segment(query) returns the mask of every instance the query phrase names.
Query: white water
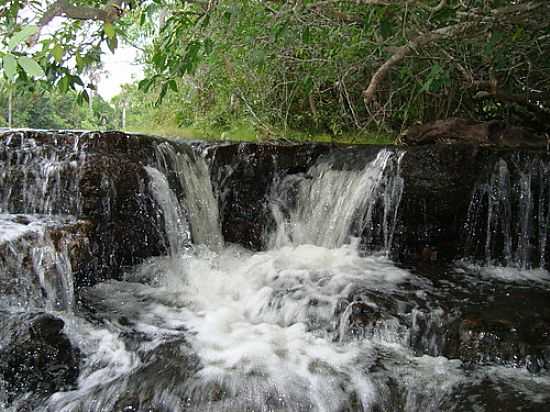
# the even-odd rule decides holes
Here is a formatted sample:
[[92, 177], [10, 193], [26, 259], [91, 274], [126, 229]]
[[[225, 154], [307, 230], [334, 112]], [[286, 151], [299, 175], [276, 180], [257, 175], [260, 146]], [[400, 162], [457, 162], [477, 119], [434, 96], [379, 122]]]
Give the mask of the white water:
[[[402, 356], [413, 356], [399, 343], [406, 339], [396, 336], [395, 320], [389, 319], [386, 329], [381, 323], [377, 333], [362, 341], [347, 338], [354, 303], [347, 300], [357, 288], [366, 288], [377, 293], [390, 293], [410, 277], [407, 272], [397, 268], [384, 256], [359, 256], [358, 243], [348, 236], [356, 217], [364, 224], [371, 221], [372, 197], [387, 196], [394, 198], [399, 190], [383, 187], [384, 172], [393, 154], [383, 150], [373, 162], [357, 172], [327, 170], [323, 164], [318, 166], [310, 188], [304, 185], [292, 216], [292, 242], [288, 233], [288, 224], [281, 221], [277, 238], [286, 240], [270, 251], [254, 253], [235, 246], [215, 250], [200, 246], [167, 258], [152, 259], [128, 274], [124, 282], [106, 282], [94, 288], [94, 296], [108, 312], [112, 311], [131, 320], [133, 332], [150, 337], [146, 347], [152, 348], [178, 336], [185, 336], [200, 360], [200, 367], [180, 397], [173, 398], [159, 389], [154, 396], [172, 411], [184, 410], [178, 399], [187, 398], [186, 410], [238, 411], [245, 410], [337, 411], [348, 408], [370, 410], [381, 398], [366, 370], [377, 360], [377, 346], [402, 352]], [[124, 389], [123, 375], [138, 374], [142, 364], [128, 361], [129, 371], [110, 358], [97, 370], [97, 353], [106, 343], [100, 343], [90, 352], [93, 373], [83, 374], [78, 391], [55, 395], [48, 404], [53, 410], [97, 409], [98, 404], [107, 410], [114, 407], [113, 395]], [[148, 168], [155, 196], [162, 208], [177, 209], [178, 203], [163, 174], [156, 169]], [[330, 230], [315, 231], [316, 225], [331, 219]], [[116, 384], [104, 384], [109, 375], [118, 379]], [[366, 298], [362, 302], [375, 309], [378, 304]], [[387, 223], [396, 209], [396, 205], [383, 218]], [[203, 218], [216, 219], [218, 214], [209, 212]], [[219, 223], [213, 220], [204, 227], [219, 227]], [[166, 158], [175, 159], [172, 152]], [[349, 188], [342, 184], [351, 181]], [[308, 197], [305, 191], [316, 194]]]
[[[271, 247], [280, 247], [286, 245], [314, 244], [331, 248], [340, 246], [348, 242], [352, 233], [359, 237], [367, 229], [365, 237], [370, 238], [374, 229], [373, 212], [378, 200], [382, 200], [383, 214], [383, 239], [386, 250], [390, 250], [400, 200], [404, 184], [398, 173], [399, 158], [393, 151], [384, 149], [377, 154], [376, 158], [361, 170], [334, 170], [329, 162], [323, 162], [311, 168], [307, 177], [299, 176], [290, 176], [283, 180], [274, 190], [272, 205], [273, 214], [277, 223], [277, 229], [270, 242]], [[288, 192], [295, 192], [295, 197], [291, 200], [293, 204], [289, 205]]]
[[212, 188], [207, 162], [199, 154], [188, 152], [177, 152], [172, 144], [163, 143], [156, 146], [157, 167], [167, 177], [172, 170], [175, 174], [180, 203], [186, 208], [191, 227], [193, 243], [206, 245], [213, 250], [220, 250], [223, 246], [223, 239], [220, 228], [218, 204]]
[[[232, 411], [239, 410], [272, 410], [267, 406], [276, 402], [279, 406], [273, 410], [300, 410], [332, 411], [351, 406], [352, 398], [366, 410], [373, 406], [378, 396], [368, 375], [364, 373], [376, 356], [371, 343], [362, 344], [354, 340], [339, 341], [335, 313], [338, 303], [357, 287], [367, 287], [379, 291], [390, 291], [409, 276], [405, 271], [397, 269], [384, 257], [360, 257], [353, 245], [334, 249], [310, 245], [303, 245], [254, 254], [238, 247], [228, 247], [217, 253], [199, 247], [194, 254], [156, 260], [154, 272], [147, 263], [123, 282], [108, 282], [98, 286], [98, 299], [135, 323], [132, 329], [153, 339], [152, 347], [181, 334], [183, 327], [194, 351], [200, 356], [201, 366], [186, 393], [194, 410]], [[113, 352], [114, 341], [96, 342], [96, 349], [92, 350], [92, 363], [104, 362], [103, 368], [82, 376], [79, 391], [66, 394], [60, 393], [50, 400], [50, 407], [56, 410], [85, 409], [94, 403], [102, 405], [113, 392], [105, 382], [139, 369], [140, 363], [128, 360], [127, 350], [120, 349], [122, 358], [97, 355], [97, 351]], [[225, 396], [215, 403], [205, 400], [214, 387]], [[149, 274], [148, 285], [132, 283], [134, 279], [144, 282], [144, 267]], [[181, 410], [175, 400], [168, 408], [174, 411]], [[380, 340], [375, 344], [393, 347], [393, 343]]]
[[167, 238], [170, 254], [174, 256], [182, 252], [184, 248], [189, 242], [190, 235], [187, 220], [175, 194], [170, 188], [165, 175], [158, 170], [154, 168], [146, 166], [145, 169], [150, 179], [149, 188], [162, 212], [164, 223], [164, 227]]
[[0, 253], [2, 257], [0, 261], [0, 285], [3, 294], [0, 309], [18, 311], [30, 309], [56, 311], [72, 311], [74, 303], [74, 290], [73, 277], [69, 247], [73, 237], [69, 232], [65, 232], [58, 241], [53, 241], [49, 233], [50, 230], [62, 232], [65, 225], [75, 224], [74, 218], [68, 217], [62, 217], [54, 218], [50, 216], [22, 215], [17, 216], [25, 223], [18, 223], [13, 215], [0, 214]]

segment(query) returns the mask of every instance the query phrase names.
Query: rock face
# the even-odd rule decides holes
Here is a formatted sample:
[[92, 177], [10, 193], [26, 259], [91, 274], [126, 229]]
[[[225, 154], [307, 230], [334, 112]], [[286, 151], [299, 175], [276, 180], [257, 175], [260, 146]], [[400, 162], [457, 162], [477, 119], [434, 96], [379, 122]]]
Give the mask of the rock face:
[[0, 343], [0, 378], [4, 381], [9, 400], [30, 391], [37, 397], [43, 397], [60, 390], [66, 390], [75, 386], [79, 371], [80, 354], [78, 349], [73, 347], [67, 336], [63, 333], [64, 321], [46, 313], [20, 314], [8, 314], [0, 311]]
[[0, 192], [1, 198], [0, 211], [4, 213], [44, 213], [52, 215], [71, 215], [79, 219], [86, 219], [90, 224], [90, 229], [87, 233], [90, 251], [90, 259], [81, 261], [81, 269], [75, 281], [79, 284], [92, 284], [98, 280], [120, 276], [124, 267], [135, 264], [147, 257], [166, 253], [166, 247], [160, 227], [162, 226], [153, 199], [146, 189], [148, 182], [144, 165], [155, 161], [154, 155], [155, 147], [161, 140], [143, 136], [132, 136], [120, 133], [42, 132], [22, 131], [18, 132], [8, 132], [0, 136]]
[[[30, 132], [8, 132], [1, 137], [0, 160], [3, 171], [0, 177], [1, 208], [4, 212], [70, 214], [90, 222], [90, 259], [82, 264], [77, 281], [79, 285], [90, 285], [99, 280], [120, 277], [125, 267], [139, 263], [148, 257], [168, 253], [163, 213], [149, 189], [150, 179], [145, 166], [161, 164], [169, 185], [181, 180], [182, 170], [172, 170], [158, 149], [160, 145], [169, 146], [172, 152], [206, 152], [215, 194], [219, 201], [222, 232], [225, 240], [259, 251], [266, 247], [268, 234], [275, 228], [270, 203], [274, 186], [288, 176], [301, 176], [307, 179], [310, 167], [321, 162], [329, 162], [333, 170], [360, 170], [383, 148], [374, 146], [337, 146], [322, 144], [287, 145], [231, 144], [178, 144], [150, 137], [117, 133], [50, 133]], [[393, 239], [392, 256], [404, 261], [433, 260], [466, 256], [524, 266], [547, 266], [550, 261], [549, 231], [544, 229], [550, 214], [547, 205], [550, 156], [544, 151], [516, 151], [461, 144], [425, 144], [396, 150], [401, 152], [398, 170], [394, 172], [403, 182]], [[468, 134], [472, 140], [482, 141], [499, 127], [472, 125], [456, 118], [435, 129]], [[387, 242], [380, 226], [361, 233], [363, 247], [375, 249]], [[510, 204], [494, 205], [489, 192], [505, 187], [507, 178], [510, 193], [521, 193], [520, 199], [511, 197]], [[382, 197], [374, 211], [374, 226], [379, 226], [385, 215]], [[521, 227], [508, 227], [499, 220], [488, 222], [485, 216], [502, 216], [501, 220], [522, 221]], [[175, 191], [181, 202], [185, 202], [185, 186]], [[519, 238], [530, 239], [525, 248], [517, 249]], [[417, 136], [432, 136], [432, 132], [419, 130]], [[505, 217], [507, 209], [518, 218]], [[487, 242], [491, 245], [489, 253], [484, 249]], [[524, 199], [533, 199], [526, 205]]]
[[476, 147], [468, 145], [430, 145], [408, 149], [401, 163], [401, 171], [404, 181], [404, 186], [395, 238], [395, 249], [401, 259], [437, 260], [443, 257], [455, 257], [459, 252], [462, 230], [469, 204], [473, 186], [488, 157]]
[[217, 145], [209, 148], [208, 155], [211, 159], [211, 170], [214, 186], [219, 195], [220, 209], [222, 224], [222, 231], [225, 241], [240, 244], [254, 250], [260, 250], [266, 246], [266, 234], [273, 229], [274, 222], [269, 206], [270, 192], [275, 182], [290, 174], [305, 173], [321, 154], [328, 153], [332, 146], [319, 144], [310, 144], [294, 146], [282, 146], [242, 143], [240, 144]]
[[430, 123], [410, 127], [399, 139], [403, 143], [409, 145], [421, 145], [438, 143], [459, 144], [466, 144], [489, 145], [502, 147], [519, 148], [527, 148], [531, 147], [546, 148], [549, 143], [548, 139], [543, 136], [537, 136], [532, 132], [520, 127], [511, 126], [501, 121], [477, 122], [460, 118], [449, 118], [451, 119], [440, 120]]

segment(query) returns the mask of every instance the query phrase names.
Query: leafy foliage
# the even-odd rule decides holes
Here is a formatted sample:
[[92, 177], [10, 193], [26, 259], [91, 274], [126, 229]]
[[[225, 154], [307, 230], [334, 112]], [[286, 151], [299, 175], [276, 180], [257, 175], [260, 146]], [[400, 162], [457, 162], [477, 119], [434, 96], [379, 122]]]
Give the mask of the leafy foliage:
[[[500, 118], [529, 125], [542, 130], [550, 120], [550, 19], [550, 3], [544, 0], [363, 0], [359, 1], [317, 0], [213, 0], [207, 1], [145, 0], [88, 0], [58, 1], [14, 0], [0, 7], [0, 22], [5, 29], [1, 56], [4, 76], [12, 82], [27, 82], [33, 78], [44, 84], [54, 85], [63, 93], [74, 91], [83, 103], [94, 90], [85, 80], [87, 72], [97, 66], [105, 49], [115, 50], [121, 40], [141, 47], [146, 68], [146, 78], [125, 90], [118, 100], [128, 106], [128, 124], [145, 124], [228, 130], [240, 124], [252, 124], [259, 136], [288, 136], [293, 130], [327, 132], [336, 136], [375, 129], [394, 132], [415, 123], [453, 116], [481, 119]], [[46, 33], [42, 30], [54, 15], [66, 17], [54, 32]], [[33, 13], [22, 13], [23, 8], [32, 9]], [[35, 45], [24, 48], [25, 42]]]
[[[480, 118], [500, 117], [520, 121], [536, 122], [549, 104], [550, 67], [547, 58], [550, 54], [549, 22], [543, 15], [549, 4], [530, 1], [503, 1], [395, 2], [394, 6], [369, 4], [365, 2], [324, 1], [247, 2], [231, 1], [217, 2], [209, 9], [187, 4], [174, 6], [147, 59], [153, 74], [139, 85], [146, 91], [154, 84], [159, 85], [160, 99], [177, 84], [184, 98], [193, 102], [194, 113], [216, 125], [229, 124], [237, 118], [245, 117], [268, 133], [277, 124], [284, 128], [328, 130], [335, 134], [377, 126], [387, 130], [403, 128], [412, 123], [453, 116]], [[374, 100], [366, 102], [365, 90], [380, 68], [406, 47], [406, 58], [391, 66], [378, 86]]]
[[[76, 92], [72, 91], [64, 93], [57, 91], [49, 91], [28, 85], [25, 87], [19, 87], [13, 97], [13, 127], [20, 127], [46, 129], [80, 129], [103, 130], [114, 129], [119, 126], [114, 108], [98, 96], [93, 96], [91, 104], [79, 104]], [[0, 82], [0, 126], [7, 126], [8, 93], [10, 85]]]

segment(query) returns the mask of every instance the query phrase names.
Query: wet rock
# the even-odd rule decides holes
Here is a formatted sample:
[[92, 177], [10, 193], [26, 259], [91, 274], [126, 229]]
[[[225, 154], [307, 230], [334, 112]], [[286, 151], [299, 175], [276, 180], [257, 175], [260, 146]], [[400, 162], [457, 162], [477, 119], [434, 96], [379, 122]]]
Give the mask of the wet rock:
[[516, 321], [507, 317], [505, 312], [497, 313], [487, 312], [481, 313], [469, 313], [464, 315], [458, 326], [457, 343], [456, 347], [448, 352], [447, 356], [460, 358], [469, 368], [478, 365], [490, 364], [517, 367], [523, 367], [534, 373], [550, 368], [550, 364], [545, 356], [550, 348], [550, 340], [548, 334], [550, 327], [550, 322], [540, 319]]
[[400, 138], [401, 142], [408, 145], [416, 145], [440, 143], [452, 144], [461, 143], [493, 145], [503, 147], [531, 147], [546, 148], [548, 143], [546, 138], [542, 136], [538, 136], [525, 128], [512, 126], [500, 121], [480, 122], [459, 118], [448, 118], [450, 119], [439, 120], [434, 122], [410, 127]]
[[[401, 174], [404, 180], [404, 189], [400, 206], [394, 242], [399, 258], [405, 260], [425, 260], [453, 258], [458, 254], [461, 246], [461, 235], [468, 208], [473, 187], [483, 165], [488, 160], [475, 146], [455, 145], [430, 145], [414, 147], [408, 149], [401, 163]], [[432, 252], [437, 250], [437, 256]]]
[[269, 145], [242, 143], [240, 144], [216, 145], [208, 149], [212, 163], [211, 168], [214, 188], [219, 194], [222, 231], [225, 241], [239, 244], [254, 250], [259, 250], [266, 247], [266, 235], [274, 228], [274, 222], [269, 205], [269, 198], [272, 185], [277, 179], [281, 179], [286, 175], [306, 172], [320, 155], [329, 151], [332, 146], [320, 144], [290, 145]]
[[108, 155], [90, 155], [87, 162], [82, 168], [82, 177], [80, 183], [80, 189], [82, 201], [82, 214], [94, 224], [90, 239], [93, 260], [89, 263], [84, 275], [79, 281], [79, 286], [92, 285], [101, 280], [120, 277], [124, 268], [140, 263], [147, 257], [166, 254], [167, 250], [163, 239], [162, 224], [157, 220], [156, 205], [153, 199], [146, 189], [148, 181], [143, 165], [124, 158], [124, 152]]
[[2, 291], [2, 299], [0, 307], [18, 307], [26, 310], [30, 308], [63, 310], [69, 308], [74, 302], [75, 289], [72, 281], [79, 278], [82, 268], [92, 260], [89, 244], [90, 222], [81, 220], [77, 221], [69, 217], [58, 217], [34, 215], [0, 215], [0, 228], [3, 232], [0, 241], [0, 287]]
[[496, 369], [489, 372], [491, 376], [478, 378], [474, 375], [468, 379], [469, 383], [464, 383], [457, 388], [440, 410], [458, 411], [471, 411], [530, 412], [546, 412], [550, 400], [547, 384], [532, 381], [520, 371], [516, 373]]
[[0, 375], [6, 384], [9, 400], [13, 401], [16, 397], [31, 391], [35, 397], [43, 397], [57, 391], [67, 390], [75, 387], [79, 372], [80, 354], [78, 348], [74, 347], [63, 332], [64, 321], [46, 313], [22, 314], [9, 314], [0, 312]]

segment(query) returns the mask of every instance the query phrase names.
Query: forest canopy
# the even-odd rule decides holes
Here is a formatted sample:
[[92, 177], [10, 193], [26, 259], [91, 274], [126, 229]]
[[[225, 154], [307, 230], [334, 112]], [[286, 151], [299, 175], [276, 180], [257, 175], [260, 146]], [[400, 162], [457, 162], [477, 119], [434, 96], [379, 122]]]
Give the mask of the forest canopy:
[[541, 130], [547, 128], [550, 120], [550, 3], [546, 0], [364, 0], [346, 1], [324, 0], [265, 1], [205, 0], [188, 1], [166, 0], [13, 0], [0, 7], [1, 49], [3, 84], [53, 88], [62, 93], [75, 93], [83, 103], [94, 95], [89, 73], [99, 66], [101, 54], [108, 49], [115, 50], [121, 41], [141, 49], [146, 77], [136, 85], [129, 85], [115, 101], [126, 108], [129, 99], [139, 96], [142, 111], [150, 121], [168, 116], [170, 121], [182, 127], [205, 125], [222, 129], [243, 121], [265, 136], [284, 135], [290, 130], [329, 132], [334, 135], [372, 130], [396, 132], [416, 123], [455, 116], [481, 120], [500, 119]]

